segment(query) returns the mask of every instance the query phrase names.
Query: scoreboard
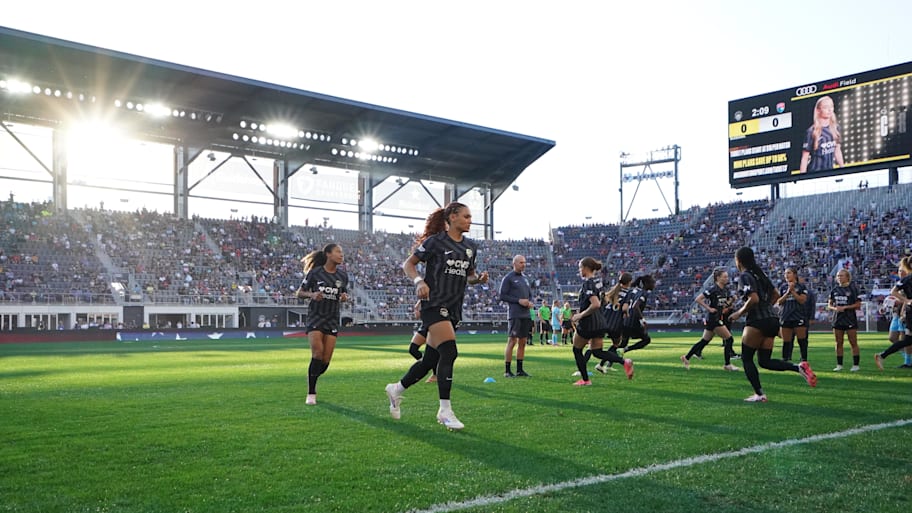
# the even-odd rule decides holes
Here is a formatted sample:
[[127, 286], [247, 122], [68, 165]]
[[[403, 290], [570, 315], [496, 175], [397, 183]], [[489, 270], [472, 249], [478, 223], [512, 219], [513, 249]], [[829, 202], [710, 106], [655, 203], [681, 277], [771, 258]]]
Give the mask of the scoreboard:
[[728, 119], [730, 185], [735, 188], [777, 183], [912, 165], [912, 128], [909, 124], [910, 111], [910, 87], [912, 83], [912, 62], [799, 86], [784, 90], [729, 102]]

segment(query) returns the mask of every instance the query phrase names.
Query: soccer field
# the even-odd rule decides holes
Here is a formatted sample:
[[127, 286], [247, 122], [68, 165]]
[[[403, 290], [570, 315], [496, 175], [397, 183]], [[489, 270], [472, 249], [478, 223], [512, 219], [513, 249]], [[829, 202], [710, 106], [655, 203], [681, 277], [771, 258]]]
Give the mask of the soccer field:
[[721, 344], [717, 338], [687, 372], [678, 359], [700, 334], [657, 334], [649, 348], [628, 354], [636, 363], [636, 377], [629, 382], [622, 371], [592, 376], [593, 387], [576, 388], [570, 346], [528, 348], [525, 366], [532, 378], [503, 379], [503, 336], [460, 334], [452, 397], [455, 412], [467, 428], [450, 433], [436, 422], [436, 385], [420, 383], [405, 392], [400, 421], [390, 419], [384, 385], [397, 380], [411, 364], [406, 338], [341, 336], [331, 367], [319, 382], [317, 406], [304, 406], [309, 351], [305, 339], [0, 345], [0, 512], [398, 512], [402, 511], [541, 512], [617, 511], [732, 512], [909, 511], [912, 501], [912, 371], [895, 368], [903, 358], [891, 356], [883, 373], [875, 368], [872, 355], [888, 346], [884, 334], [861, 335], [861, 373], [836, 372], [831, 334], [812, 334], [810, 360], [818, 374], [819, 386], [812, 390], [797, 373], [760, 371], [769, 403], [749, 404], [742, 402], [752, 391], [742, 372], [723, 372]]

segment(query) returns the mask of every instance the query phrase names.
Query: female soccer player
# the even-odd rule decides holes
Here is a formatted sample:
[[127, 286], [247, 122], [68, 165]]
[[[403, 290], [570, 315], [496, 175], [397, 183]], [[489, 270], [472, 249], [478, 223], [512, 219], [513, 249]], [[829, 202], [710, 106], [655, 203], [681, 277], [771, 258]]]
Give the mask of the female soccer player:
[[816, 386], [816, 377], [806, 360], [797, 365], [780, 360], [771, 358], [774, 340], [779, 330], [779, 322], [772, 305], [778, 298], [778, 292], [757, 263], [752, 248], [742, 247], [735, 253], [735, 262], [740, 273], [739, 284], [744, 302], [741, 308], [730, 315], [732, 321], [747, 315], [746, 325], [742, 334], [742, 360], [746, 376], [754, 390], [754, 394], [745, 399], [746, 402], [768, 402], [760, 382], [759, 372], [754, 361], [754, 354], [758, 354], [758, 362], [762, 368], [777, 371], [791, 371], [798, 372], [812, 388]]
[[555, 346], [559, 345], [558, 338], [562, 328], [562, 318], [563, 312], [559, 300], [555, 299], [552, 304], [551, 313], [551, 322], [552, 328], [551, 345]]
[[605, 333], [605, 321], [599, 322], [595, 316], [602, 316], [600, 296], [602, 292], [601, 280], [596, 273], [601, 270], [603, 264], [591, 257], [584, 257], [578, 264], [579, 273], [583, 281], [579, 294], [579, 311], [572, 316], [571, 320], [576, 326], [573, 342], [573, 352], [575, 360], [581, 379], [574, 383], [575, 386], [591, 386], [587, 369], [587, 359], [583, 352], [583, 348], [588, 344], [592, 355], [603, 360], [623, 363], [627, 378], [632, 380], [634, 372], [632, 360], [622, 358], [616, 353], [603, 350], [603, 341]]
[[[655, 279], [649, 274], [636, 278], [625, 296], [623, 309], [625, 313], [625, 320], [623, 330], [621, 346], [625, 353], [646, 347], [651, 341], [642, 312], [647, 306], [648, 293], [654, 289], [656, 284]], [[639, 340], [633, 345], [628, 347], [628, 342], [632, 339]]]
[[323, 249], [311, 252], [302, 259], [305, 277], [296, 293], [297, 297], [310, 299], [306, 328], [312, 356], [308, 371], [308, 394], [306, 398], [306, 405], [316, 405], [316, 386], [318, 378], [327, 370], [333, 354], [339, 329], [340, 313], [340, 302], [348, 300], [347, 290], [349, 282], [348, 274], [338, 267], [345, 261], [342, 249], [338, 244], [329, 243]]
[[561, 340], [563, 345], [567, 344], [572, 334], [572, 323], [571, 319], [573, 312], [569, 302], [564, 302], [562, 309]]
[[779, 287], [779, 298], [776, 303], [780, 308], [780, 335], [783, 341], [782, 356], [783, 361], [791, 361], [794, 347], [794, 340], [797, 336], [802, 361], [807, 360], [807, 330], [806, 311], [804, 305], [808, 298], [806, 286], [799, 282], [797, 271], [793, 268], [786, 268], [784, 275], [785, 280]]
[[832, 327], [835, 338], [837, 366], [833, 370], [837, 372], [843, 370], [843, 344], [845, 335], [848, 335], [848, 339], [851, 346], [853, 358], [853, 366], [849, 369], [852, 373], [860, 370], [860, 351], [857, 341], [857, 331], [858, 323], [856, 311], [860, 308], [861, 304], [856, 287], [851, 280], [851, 275], [847, 269], [841, 269], [836, 274], [837, 286], [832, 289], [829, 296], [828, 309], [835, 312]]
[[[612, 345], [607, 351], [617, 354], [622, 342], [623, 334], [623, 324], [625, 316], [624, 308], [626, 295], [630, 290], [630, 286], [634, 278], [629, 272], [622, 272], [617, 283], [612, 288], [605, 292], [602, 303], [602, 312], [605, 317], [607, 326], [605, 336], [612, 341]], [[611, 362], [603, 358], [595, 367], [596, 371], [605, 374], [610, 370], [614, 370]], [[587, 362], [592, 352], [586, 352]]]
[[719, 335], [723, 340], [724, 354], [724, 369], [728, 371], [736, 371], [741, 369], [731, 364], [731, 359], [734, 353], [733, 346], [733, 337], [730, 331], [731, 323], [729, 318], [734, 302], [728, 288], [729, 280], [729, 273], [724, 268], [716, 268], [713, 272], [713, 285], [696, 297], [695, 301], [707, 312], [704, 321], [704, 329], [701, 339], [691, 347], [687, 354], [680, 357], [685, 369], [690, 369], [690, 359], [694, 356], [701, 356], [703, 350], [711, 341], [715, 335]]
[[799, 167], [801, 173], [832, 169], [844, 165], [843, 155], [841, 149], [841, 135], [834, 109], [834, 103], [831, 97], [823, 96], [816, 100], [813, 125], [807, 129], [805, 140], [802, 147], [802, 155]]
[[[407, 277], [415, 283], [417, 296], [421, 300], [421, 316], [423, 325], [428, 328], [427, 345], [424, 356], [412, 366], [400, 381], [386, 386], [386, 393], [389, 399], [391, 416], [396, 420], [401, 417], [400, 404], [404, 390], [419, 381], [433, 368], [437, 367], [439, 402], [437, 421], [450, 430], [464, 429], [464, 424], [458, 420], [453, 412], [450, 399], [454, 362], [458, 355], [456, 343], [455, 330], [461, 318], [466, 285], [472, 285], [489, 281], [487, 272], [476, 275], [477, 243], [463, 235], [471, 228], [471, 212], [465, 204], [453, 202], [432, 212], [427, 219], [423, 233], [418, 239], [412, 255], [403, 264], [403, 269]], [[425, 263], [425, 276], [421, 278], [416, 267], [420, 261]]]
[[[912, 323], [912, 307], [908, 306], [912, 303], [912, 257], [907, 256], [902, 259], [898, 267], [898, 272], [900, 279], [891, 291], [890, 297], [895, 298], [894, 313], [894, 318], [890, 328], [891, 346], [886, 350], [875, 355], [875, 363], [879, 369], [883, 371], [883, 361], [886, 357], [903, 348], [912, 345], [912, 331], [910, 327]], [[910, 355], [906, 353], [907, 360], [903, 367], [910, 366]], [[901, 329], [904, 333], [894, 338], [894, 332]], [[902, 317], [901, 321], [898, 317]]]

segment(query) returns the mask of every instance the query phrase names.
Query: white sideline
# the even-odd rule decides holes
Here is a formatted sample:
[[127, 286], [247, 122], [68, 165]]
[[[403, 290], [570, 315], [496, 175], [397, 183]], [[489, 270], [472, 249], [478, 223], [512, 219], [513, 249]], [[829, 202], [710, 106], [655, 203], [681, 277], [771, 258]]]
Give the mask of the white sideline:
[[537, 486], [509, 491], [502, 494], [478, 497], [466, 501], [438, 504], [422, 510], [409, 510], [409, 513], [446, 513], [471, 508], [489, 506], [520, 498], [560, 491], [572, 488], [595, 485], [630, 477], [639, 477], [658, 472], [686, 467], [745, 455], [765, 452], [774, 449], [852, 436], [875, 431], [904, 426], [912, 424], [912, 419], [904, 419], [891, 422], [868, 425], [837, 432], [815, 435], [799, 439], [791, 439], [763, 444], [732, 451], [686, 458], [665, 463], [636, 468], [617, 474], [591, 476], [563, 482]]

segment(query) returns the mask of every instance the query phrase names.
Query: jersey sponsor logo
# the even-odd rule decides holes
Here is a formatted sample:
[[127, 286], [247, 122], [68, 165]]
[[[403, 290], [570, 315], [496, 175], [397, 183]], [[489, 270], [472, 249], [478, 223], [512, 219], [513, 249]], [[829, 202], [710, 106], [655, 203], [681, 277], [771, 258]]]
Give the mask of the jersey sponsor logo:
[[[338, 300], [339, 292], [339, 287], [324, 286], [322, 285], [316, 289], [323, 294], [323, 299]], [[339, 282], [340, 286], [342, 284]]]
[[452, 259], [448, 259], [446, 262], [446, 268], [444, 272], [446, 274], [456, 275], [464, 277], [468, 276], [467, 275], [467, 270], [470, 264], [470, 262], [466, 260]]
[[848, 301], [849, 297], [844, 295], [834, 295], [834, 301], [837, 305], [841, 306], [845, 306], [849, 304]]

